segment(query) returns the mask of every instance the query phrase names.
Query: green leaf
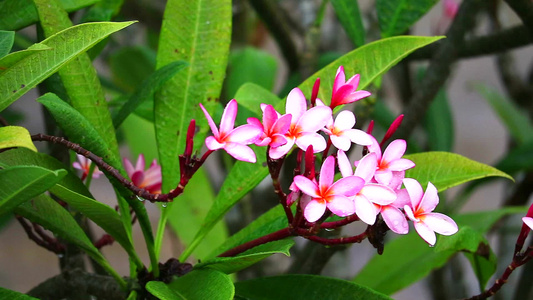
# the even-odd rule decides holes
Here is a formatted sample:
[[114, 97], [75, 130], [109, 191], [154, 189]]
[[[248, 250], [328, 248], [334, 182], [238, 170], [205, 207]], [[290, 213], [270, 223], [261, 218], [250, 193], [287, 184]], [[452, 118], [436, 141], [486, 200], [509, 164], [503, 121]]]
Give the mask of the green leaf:
[[[194, 237], [196, 232], [200, 229], [207, 213], [214, 201], [215, 195], [205, 171], [200, 168], [195, 174], [188, 184], [183, 194], [172, 203], [169, 203], [168, 207], [161, 210], [163, 214], [162, 218], [168, 218], [169, 226], [179, 238], [182, 243], [186, 246], [190, 244]], [[220, 221], [209, 234], [205, 236], [200, 245], [194, 250], [193, 255], [198, 259], [203, 260], [209, 255], [213, 248], [223, 243], [228, 236], [227, 229], [224, 223]]]
[[477, 92], [482, 95], [485, 100], [487, 101], [498, 116], [513, 138], [520, 145], [533, 141], [533, 126], [524, 111], [516, 106], [512, 101], [493, 88], [483, 84], [477, 84], [473, 86]]
[[511, 176], [495, 168], [469, 159], [458, 154], [445, 152], [427, 152], [414, 154], [404, 156], [404, 158], [410, 159], [416, 164], [415, 168], [406, 171], [405, 177], [413, 178], [419, 181], [425, 189], [429, 181], [435, 185], [439, 192], [441, 192], [451, 187], [473, 180], [482, 178], [495, 176], [507, 178], [513, 180]]
[[319, 299], [323, 300], [346, 299], [346, 300], [353, 299], [377, 300], [392, 299], [387, 296], [361, 285], [348, 281], [327, 277], [312, 275], [283, 275], [281, 276], [268, 277], [238, 282], [235, 285], [235, 293], [239, 298], [259, 300], [284, 299], [298, 300]]
[[130, 113], [137, 109], [142, 102], [152, 100], [156, 92], [179, 71], [186, 67], [187, 63], [180, 61], [176, 61], [161, 68], [154, 72], [151, 76], [144, 80], [138, 91], [132, 95], [129, 99], [113, 117], [113, 125], [117, 129]]
[[[111, 151], [93, 127], [80, 113], [53, 94], [47, 93], [36, 100], [44, 105], [50, 112], [58, 125], [73, 142], [80, 144], [83, 148], [92, 150], [92, 152], [101, 157], [109, 164], [119, 171], [123, 177], [127, 178], [127, 175], [119, 159]], [[144, 235], [152, 263], [156, 262], [154, 248], [151, 226], [146, 209], [142, 203], [131, 197], [131, 193], [122, 186], [113, 176], [108, 177], [113, 185], [128, 202], [126, 203], [119, 199], [119, 205], [123, 223], [129, 235], [131, 235], [131, 227], [126, 227], [132, 223], [129, 214], [129, 206], [131, 206], [135, 212]]]
[[146, 290], [159, 299], [164, 300], [187, 300], [186, 298], [181, 295], [177, 291], [173, 291], [168, 285], [160, 281], [151, 281], [146, 284]]
[[236, 98], [236, 93], [241, 86], [247, 82], [254, 83], [269, 91], [273, 90], [277, 69], [277, 63], [274, 57], [264, 51], [250, 47], [246, 47], [246, 48], [232, 52], [229, 59], [228, 75], [226, 81], [226, 98], [229, 99]]
[[[364, 89], [376, 78], [385, 72], [404, 57], [413, 51], [437, 40], [442, 37], [396, 37], [382, 40], [365, 45], [345, 55], [316, 73], [306, 80], [299, 86], [306, 96], [311, 94], [316, 77], [321, 77], [321, 88], [318, 96], [323, 100], [329, 99], [336, 71], [339, 65], [344, 65], [347, 76], [357, 73], [363, 74], [360, 80], [359, 88]], [[182, 261], [190, 254], [203, 238], [228, 210], [268, 175], [266, 164], [266, 148], [255, 148], [257, 162], [253, 164], [239, 161], [235, 163], [223, 184], [219, 193], [205, 220], [204, 225], [199, 231], [191, 244], [180, 257]], [[283, 113], [283, 100], [275, 108]]]
[[194, 270], [181, 277], [178, 277], [169, 284], [168, 285], [173, 291], [178, 293], [183, 296], [184, 299], [191, 300], [202, 300], [206, 299], [215, 300], [229, 300], [233, 299], [234, 293], [234, 286], [229, 276], [219, 271], [207, 269], [201, 270]]
[[426, 115], [424, 122], [427, 133], [429, 149], [432, 151], [452, 151], [454, 140], [454, 129], [453, 116], [447, 95], [444, 89], [441, 89], [437, 94], [430, 106]]
[[142, 268], [144, 266], [137, 254], [120, 218], [119, 214], [113, 209], [107, 205], [73, 191], [61, 185], [57, 185], [49, 190], [53, 194], [70, 205], [75, 210], [80, 212], [99, 226], [107, 233], [113, 237], [125, 250], [138, 268]]
[[34, 151], [38, 151], [35, 146], [27, 129], [23, 127], [15, 126], [6, 126], [4, 127], [0, 127], [0, 149], [3, 149], [15, 147], [24, 147]]
[[234, 257], [219, 257], [211, 259], [195, 265], [195, 269], [209, 268], [217, 270], [227, 274], [230, 274], [246, 268], [272, 255], [272, 254], [281, 253], [290, 256], [289, 249], [294, 245], [294, 241], [291, 239], [284, 239], [260, 245], [244, 252]]
[[13, 45], [14, 41], [15, 32], [13, 31], [6, 31], [0, 30], [0, 58], [1, 58], [7, 55], [10, 51]]
[[519, 171], [528, 171], [533, 170], [533, 140], [526, 143], [518, 146], [507, 153], [505, 157], [500, 160], [496, 165], [497, 168], [505, 172], [513, 174]]
[[[0, 3], [0, 29], [7, 30], [18, 30], [37, 22], [39, 19], [33, 0], [2, 0]], [[73, 12], [102, 0], [60, 0], [62, 7], [68, 12]], [[109, 1], [107, 0], [102, 2]]]
[[44, 192], [61, 180], [67, 173], [65, 170], [61, 170], [52, 171], [44, 168], [33, 166], [15, 166], [1, 169], [0, 170], [0, 181], [1, 185], [0, 192], [0, 216], [11, 212], [19, 205]]
[[179, 178], [179, 162], [178, 157], [185, 150], [185, 138], [190, 119], [196, 119], [199, 130], [195, 137], [195, 149], [201, 149], [209, 127], [198, 104], [202, 102], [210, 113], [217, 103], [225, 74], [231, 39], [231, 28], [232, 8], [230, 0], [192, 0], [188, 1], [170, 0], [166, 5], [159, 43], [157, 59], [157, 69], [177, 60], [187, 61], [189, 67], [175, 76], [171, 81], [167, 82], [155, 100], [155, 124], [163, 181], [163, 191], [168, 191], [177, 185]]
[[434, 0], [376, 0], [376, 6], [380, 28], [381, 29], [382, 37], [390, 37], [395, 35], [402, 34], [408, 30], [413, 24], [430, 10], [438, 1]]
[[[457, 239], [452, 236], [439, 236], [436, 248], [431, 248], [412, 230], [408, 235], [402, 236], [390, 242], [386, 243], [383, 255], [376, 255], [371, 259], [354, 279], [355, 282], [369, 287], [386, 294], [392, 294], [410, 285], [427, 276], [432, 270], [437, 269], [444, 265], [448, 259], [452, 256], [459, 247], [437, 250], [440, 243], [446, 243], [445, 239]], [[475, 231], [480, 235], [484, 235], [494, 224], [498, 220], [505, 215], [520, 212], [525, 212], [525, 208], [513, 208], [511, 207], [497, 210], [452, 216], [460, 229], [467, 226]], [[466, 234], [473, 233], [469, 229]], [[387, 273], [382, 271], [387, 269]], [[449, 244], [460, 245], [456, 243]]]
[[350, 39], [357, 48], [365, 44], [365, 30], [361, 16], [361, 14], [357, 0], [332, 0], [331, 2], [338, 18], [340, 22], [347, 34]]
[[[95, 68], [93, 67], [92, 62], [87, 53], [82, 53], [58, 70], [62, 82], [71, 104], [76, 109], [91, 123], [114, 153], [118, 154], [118, 146], [114, 132], [111, 117], [107, 106], [107, 102]], [[58, 0], [34, 0], [39, 16], [41, 26], [47, 38], [73, 25], [67, 13], [61, 6]]]
[[37, 300], [39, 299], [14, 291], [10, 290], [0, 287], [0, 297], [1, 299], [20, 300]]
[[81, 23], [101, 21], [109, 21], [115, 16], [119, 13], [124, 1], [125, 0], [106, 0], [104, 1], [100, 0], [95, 4], [88, 9], [83, 16]]
[[126, 282], [122, 278], [109, 264], [99, 251], [95, 247], [79, 225], [68, 211], [55, 201], [43, 194], [17, 207], [15, 213], [24, 217], [33, 222], [40, 224], [45, 228], [53, 232], [62, 238], [76, 245], [82, 249], [98, 263], [125, 288]]
[[85, 51], [95, 44], [111, 34], [132, 24], [133, 22], [109, 23], [87, 23], [71, 27], [56, 34], [39, 43], [53, 49], [46, 51], [36, 51], [16, 63], [0, 74], [0, 111], [3, 110], [18, 98], [41, 82], [60, 68], [69, 61]]
[[211, 258], [237, 246], [287, 227], [288, 225], [286, 216], [284, 210], [280, 205], [277, 205], [267, 212], [263, 214], [247, 226], [229, 238], [219, 247], [207, 257]]
[[0, 58], [0, 75], [6, 70], [20, 61], [31, 55], [35, 54], [35, 52], [46, 50], [51, 50], [52, 48], [42, 44], [34, 44], [27, 49], [11, 53], [6, 56]]

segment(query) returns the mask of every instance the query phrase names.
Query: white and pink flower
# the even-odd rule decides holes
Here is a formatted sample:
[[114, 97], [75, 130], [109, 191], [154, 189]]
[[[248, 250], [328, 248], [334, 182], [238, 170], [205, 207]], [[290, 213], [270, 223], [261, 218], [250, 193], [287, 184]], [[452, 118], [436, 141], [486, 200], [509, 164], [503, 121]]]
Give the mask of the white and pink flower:
[[345, 78], [345, 74], [343, 66], [340, 66], [337, 71], [335, 79], [333, 86], [332, 95], [330, 106], [332, 109], [338, 106], [354, 102], [362, 99], [371, 95], [371, 93], [367, 91], [362, 90], [356, 91], [358, 87], [360, 79], [360, 75], [356, 74], [346, 81]]
[[136, 186], [144, 189], [154, 194], [161, 194], [161, 185], [162, 181], [161, 168], [157, 163], [158, 162], [154, 159], [151, 164], [147, 170], [145, 170], [145, 159], [143, 154], [140, 154], [134, 166], [127, 158], [124, 158], [123, 161], [126, 171], [132, 182]]
[[[81, 179], [82, 181], [88, 176], [92, 162], [87, 158], [86, 157], [79, 154], [77, 154], [77, 160], [79, 161], [73, 162], [73, 167], [82, 171]], [[103, 173], [95, 166], [92, 176], [92, 178], [99, 178]]]

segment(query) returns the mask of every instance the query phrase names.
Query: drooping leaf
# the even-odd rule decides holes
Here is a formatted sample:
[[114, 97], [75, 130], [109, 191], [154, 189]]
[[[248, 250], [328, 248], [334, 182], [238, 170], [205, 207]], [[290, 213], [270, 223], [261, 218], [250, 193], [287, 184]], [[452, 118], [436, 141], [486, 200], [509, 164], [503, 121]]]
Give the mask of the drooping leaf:
[[[189, 182], [183, 194], [172, 203], [169, 203], [168, 207], [162, 209], [163, 218], [167, 218], [171, 228], [185, 246], [189, 245], [193, 239], [195, 234], [201, 227], [204, 219], [215, 198], [214, 192], [210, 185], [209, 179], [205, 171], [201, 169], [196, 172], [194, 176]], [[224, 223], [220, 221], [209, 234], [205, 236], [201, 243], [192, 254], [197, 258], [204, 261], [213, 249], [215, 247], [223, 243], [229, 233]]]
[[156, 63], [156, 52], [153, 50], [145, 46], [131, 46], [129, 47], [123, 47], [112, 53], [109, 58], [109, 65], [111, 72], [112, 81], [119, 87], [127, 93], [134, 93], [150, 75], [155, 71]]
[[79, 55], [104, 38], [117, 31], [132, 24], [134, 22], [128, 22], [114, 23], [109, 22], [105, 23], [87, 23], [71, 27], [56, 34], [39, 43], [52, 49], [45, 51], [35, 51], [11, 66], [0, 74], [0, 111], [3, 110], [22, 95], [62, 67], [67, 62]]
[[[449, 236], [439, 236], [436, 244], [437, 248], [431, 248], [412, 230], [408, 235], [402, 236], [390, 242], [385, 244], [385, 249], [382, 255], [376, 255], [371, 259], [354, 279], [355, 282], [369, 287], [386, 294], [392, 294], [410, 285], [427, 276], [432, 270], [440, 268], [459, 248], [463, 248], [460, 243], [450, 243], [460, 247], [437, 250], [438, 245], [447, 239], [452, 238]], [[452, 216], [460, 229], [467, 226], [477, 232], [482, 237], [494, 224], [498, 220], [505, 215], [520, 212], [520, 208], [513, 208], [511, 207], [497, 210]], [[526, 212], [524, 208], [521, 208], [522, 212]], [[468, 233], [473, 233], [469, 229]], [[387, 273], [382, 271], [387, 269]]]
[[31, 221], [39, 224], [45, 228], [53, 232], [62, 238], [76, 245], [88, 253], [87, 254], [103, 267], [110, 275], [114, 277], [121, 286], [126, 287], [126, 282], [122, 278], [109, 264], [103, 256], [94, 246], [90, 240], [69, 212], [55, 201], [43, 194], [17, 207], [15, 213]]
[[[109, 164], [119, 171], [123, 177], [127, 178], [127, 175], [119, 159], [110, 150], [91, 124], [77, 111], [66, 103], [53, 94], [49, 93], [39, 97], [37, 101], [44, 105], [50, 112], [58, 125], [72, 141], [77, 143], [86, 149], [91, 149], [92, 152], [101, 157]], [[137, 217], [145, 238], [148, 250], [153, 264], [156, 260], [155, 257], [154, 244], [151, 226], [146, 209], [142, 203], [130, 197], [131, 193], [123, 187], [121, 183], [113, 177], [108, 177], [113, 185], [125, 199], [125, 201], [119, 196], [119, 205], [122, 221], [131, 240], [131, 220], [129, 214], [129, 205], [135, 212]]]
[[[4, 0], [0, 2], [0, 29], [7, 30], [18, 30], [37, 22], [39, 19], [33, 0]], [[62, 7], [68, 12], [72, 12], [91, 5], [101, 0], [60, 0]]]
[[155, 99], [155, 122], [160, 161], [162, 169], [163, 183], [162, 190], [167, 191], [175, 187], [178, 182], [179, 174], [174, 171], [179, 169], [178, 157], [185, 150], [185, 137], [190, 120], [194, 118], [199, 129], [195, 137], [195, 149], [201, 148], [208, 129], [208, 125], [198, 104], [202, 102], [208, 111], [212, 111], [218, 101], [226, 69], [231, 33], [232, 6], [230, 0], [193, 0], [189, 1], [169, 0], [166, 5], [160, 37], [157, 58], [157, 69], [177, 60], [186, 61], [190, 66], [168, 81]]
[[347, 34], [350, 39], [357, 48], [365, 44], [365, 36], [366, 34], [361, 15], [358, 2], [357, 0], [332, 0], [331, 2], [338, 18], [340, 22]]
[[379, 300], [392, 299], [387, 296], [362, 285], [348, 281], [332, 278], [314, 275], [283, 275], [281, 276], [268, 277], [244, 281], [235, 283], [235, 293], [239, 298], [259, 300], [282, 299], [300, 300], [315, 299], [330, 300], [337, 299], [350, 299], [355, 300], [359, 299], [372, 300]]
[[411, 27], [414, 23], [428, 12], [438, 1], [434, 0], [376, 0], [376, 6], [382, 37], [389, 37], [403, 33]]
[[202, 300], [206, 299], [219, 300], [229, 300], [233, 299], [234, 293], [234, 286], [229, 276], [221, 272], [210, 269], [204, 269], [202, 270], [194, 270], [187, 274], [181, 277], [178, 277], [168, 284], [168, 287], [173, 291], [183, 296], [184, 299], [191, 300]]
[[180, 295], [179, 292], [173, 290], [166, 284], [160, 281], [151, 281], [146, 284], [146, 290], [152, 294], [154, 296], [161, 300], [187, 300], [184, 296]]
[[232, 248], [252, 240], [284, 228], [288, 226], [287, 219], [283, 208], [279, 204], [259, 217], [247, 226], [229, 238], [219, 247], [216, 250], [212, 251], [208, 258], [214, 257]]
[[511, 176], [495, 168], [469, 159], [458, 154], [445, 152], [427, 152], [408, 155], [404, 157], [411, 160], [416, 164], [415, 168], [406, 171], [406, 177], [413, 178], [419, 181], [424, 188], [430, 180], [437, 188], [440, 193], [449, 188], [473, 180], [488, 177], [495, 176], [507, 178], [513, 180]]
[[34, 44], [27, 49], [11, 53], [6, 56], [0, 58], [0, 75], [6, 70], [20, 61], [31, 55], [35, 52], [46, 50], [51, 50], [52, 48], [42, 44]]
[[429, 150], [432, 151], [452, 151], [454, 140], [454, 125], [452, 112], [445, 89], [441, 89], [437, 94], [430, 106], [426, 115], [424, 122], [427, 133]]
[[10, 290], [0, 287], [0, 297], [1, 299], [20, 300], [37, 300], [37, 298], [32, 297], [25, 294]]
[[291, 239], [284, 239], [260, 245], [244, 252], [234, 257], [218, 257], [207, 260], [195, 265], [195, 269], [211, 268], [222, 272], [228, 274], [236, 272], [246, 268], [272, 255], [272, 254], [281, 253], [290, 256], [289, 249], [294, 245], [294, 241]]
[[15, 126], [6, 126], [4, 127], [0, 127], [0, 149], [3, 149], [15, 147], [23, 147], [34, 151], [38, 151], [37, 150], [31, 139], [30, 135], [27, 129], [23, 127]]
[[8, 54], [13, 46], [15, 33], [14, 31], [6, 31], [0, 30], [0, 59]]
[[[305, 95], [311, 95], [313, 85], [317, 77], [321, 77], [321, 86], [319, 94], [319, 98], [323, 100], [330, 98], [332, 86], [338, 66], [343, 65], [347, 76], [358, 73], [362, 74], [360, 81], [359, 88], [364, 89], [376, 78], [384, 73], [404, 57], [413, 51], [437, 40], [442, 37], [396, 37], [382, 40], [365, 45], [345, 55], [316, 73], [306, 80], [299, 86]], [[254, 164], [238, 161], [233, 167], [227, 177], [202, 227], [191, 244], [184, 252], [180, 258], [181, 261], [191, 253], [201, 240], [232, 206], [251, 190], [269, 174], [266, 165], [266, 149], [262, 148], [254, 150], [258, 161]], [[284, 114], [284, 100], [275, 107], [279, 111]]]
[[129, 99], [113, 117], [113, 125], [117, 129], [130, 113], [137, 109], [142, 102], [152, 100], [156, 92], [179, 71], [188, 65], [182, 61], [177, 61], [172, 63], [168, 64], [154, 72], [151, 76], [144, 80], [138, 91], [133, 94]]
[[44, 192], [54, 185], [64, 177], [67, 172], [61, 169], [60, 170], [52, 171], [44, 168], [33, 166], [14, 166], [0, 169], [0, 216], [11, 212], [19, 205]]
[[495, 89], [483, 84], [476, 84], [474, 87], [477, 92], [482, 95], [502, 121], [503, 125], [507, 128], [513, 139], [517, 141], [519, 145], [522, 145], [533, 140], [533, 126], [531, 122], [524, 112], [525, 111], [519, 109], [512, 101], [497, 91]]
[[232, 52], [229, 59], [229, 71], [226, 80], [226, 98], [229, 99], [236, 98], [236, 93], [241, 86], [246, 83], [254, 83], [269, 91], [273, 90], [277, 68], [277, 63], [275, 58], [271, 55], [261, 50], [250, 47], [246, 47], [246, 48]]
[[[84, 116], [93, 126], [104, 140], [111, 151], [118, 155], [118, 145], [116, 139], [110, 114], [107, 105], [104, 92], [101, 85], [96, 71], [87, 53], [82, 53], [73, 59], [58, 70], [62, 84], [67, 94], [70, 104]], [[34, 0], [45, 37], [50, 37], [57, 33], [70, 27], [73, 25], [67, 13], [61, 6], [59, 0]]]

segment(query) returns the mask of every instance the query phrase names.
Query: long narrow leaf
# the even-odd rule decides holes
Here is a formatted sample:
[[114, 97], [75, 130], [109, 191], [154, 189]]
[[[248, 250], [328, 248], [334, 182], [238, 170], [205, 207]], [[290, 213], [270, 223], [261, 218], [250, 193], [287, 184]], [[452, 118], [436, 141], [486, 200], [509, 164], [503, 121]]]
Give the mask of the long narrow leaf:
[[11, 31], [6, 31], [0, 30], [0, 58], [1, 58], [8, 54], [10, 51], [13, 45], [14, 41], [15, 32]]
[[341, 24], [345, 30], [348, 36], [357, 48], [365, 44], [365, 31], [358, 2], [357, 0], [332, 0], [331, 2], [338, 18]]
[[382, 37], [390, 37], [395, 35], [402, 34], [416, 22], [420, 18], [428, 12], [434, 4], [435, 5], [438, 1], [436, 0], [376, 0], [376, 7], [378, 15], [378, 19], [382, 35]]
[[231, 1], [227, 0], [169, 0], [166, 6], [161, 32], [156, 64], [158, 69], [172, 62], [180, 60], [185, 61], [189, 64], [188, 68], [178, 74], [162, 88], [161, 92], [155, 100], [155, 121], [156, 133], [163, 179], [163, 191], [168, 191], [176, 186], [179, 178], [178, 170], [179, 166], [178, 156], [183, 153], [185, 146], [185, 137], [190, 120], [197, 119], [196, 123], [200, 130], [196, 135], [195, 148], [200, 149], [208, 129], [207, 124], [198, 104], [202, 103], [211, 112], [218, 100], [225, 75], [231, 37]]
[[51, 50], [41, 51], [35, 51], [30, 55], [19, 61], [0, 74], [0, 112], [21, 96], [55, 72], [66, 63], [85, 51], [98, 42], [111, 34], [128, 26], [134, 22], [111, 23], [107, 23], [87, 23], [71, 27], [56, 34], [39, 43], [52, 49]]

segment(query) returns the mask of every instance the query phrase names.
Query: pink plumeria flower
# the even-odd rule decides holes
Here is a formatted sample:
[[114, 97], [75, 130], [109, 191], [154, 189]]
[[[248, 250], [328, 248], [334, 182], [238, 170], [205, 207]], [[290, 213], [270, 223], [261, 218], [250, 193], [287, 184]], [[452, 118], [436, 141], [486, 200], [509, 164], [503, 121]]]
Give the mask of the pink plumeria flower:
[[209, 150], [214, 150], [223, 149], [234, 158], [238, 160], [254, 163], [256, 162], [256, 157], [253, 151], [248, 145], [253, 143], [260, 137], [263, 132], [259, 127], [248, 124], [234, 128], [234, 125], [238, 109], [238, 105], [235, 99], [231, 99], [226, 106], [223, 113], [220, 124], [220, 131], [209, 114], [202, 104], [199, 104], [206, 117], [209, 125], [212, 131], [213, 135], [206, 138], [205, 143]]
[[332, 109], [338, 106], [354, 102], [362, 99], [371, 95], [368, 91], [360, 90], [362, 91], [355, 91], [358, 87], [360, 79], [360, 74], [353, 75], [348, 81], [345, 81], [345, 74], [343, 66], [340, 66], [337, 71], [335, 79], [333, 86], [331, 103], [330, 106]]
[[372, 141], [367, 133], [361, 130], [357, 129], [352, 129], [356, 122], [356, 119], [353, 112], [345, 110], [339, 113], [334, 122], [332, 117], [322, 131], [326, 132], [329, 136], [333, 145], [337, 148], [344, 151], [348, 151], [350, 149], [351, 143], [362, 145], [370, 145]]
[[459, 7], [459, 3], [454, 0], [443, 0], [443, 2], [444, 16], [449, 19], [454, 19], [458, 11]]
[[[83, 181], [88, 176], [92, 162], [87, 158], [84, 156], [77, 154], [77, 157], [78, 161], [74, 162], [73, 163], [73, 167], [76, 169], [82, 170], [81, 180]], [[95, 167], [92, 176], [92, 178], [99, 178], [99, 176], [103, 174], [98, 168], [99, 167]]]
[[403, 175], [403, 173], [396, 173], [415, 167], [415, 163], [410, 160], [402, 158], [406, 150], [407, 145], [405, 140], [399, 139], [395, 140], [389, 144], [382, 155], [380, 147], [374, 137], [370, 136], [372, 140], [372, 144], [368, 146], [368, 150], [373, 153], [376, 153], [377, 165], [377, 169], [374, 177], [377, 182], [389, 186], [393, 182], [395, 177], [399, 175]]
[[133, 184], [138, 187], [146, 190], [154, 194], [161, 194], [161, 185], [162, 181], [161, 168], [154, 159], [151, 164], [147, 170], [145, 170], [145, 159], [143, 154], [140, 154], [136, 162], [135, 167], [133, 165], [127, 158], [124, 158], [123, 161], [126, 171]]
[[[372, 182], [373, 177], [377, 166], [377, 161], [375, 157], [376, 153], [370, 153], [361, 159], [353, 175], [362, 178], [365, 182], [363, 188], [354, 196], [355, 212], [362, 221], [370, 225], [375, 223], [377, 215], [381, 213], [387, 225], [395, 232], [402, 234], [406, 233], [406, 228], [408, 231], [408, 225], [404, 215], [397, 207], [393, 205], [397, 197], [395, 192], [391, 188], [384, 185]], [[344, 177], [352, 175], [352, 167], [345, 153], [340, 149], [337, 154], [339, 167], [343, 176]]]
[[354, 196], [364, 185], [364, 180], [355, 176], [349, 176], [334, 182], [335, 160], [334, 156], [328, 156], [321, 167], [319, 180], [318, 184], [304, 176], [300, 175], [295, 176], [294, 183], [302, 192], [311, 197], [307, 198], [302, 197], [301, 202], [305, 219], [310, 222], [314, 222], [320, 219], [324, 214], [327, 208], [333, 213], [341, 217], [345, 217], [351, 215], [355, 212], [354, 202], [349, 198]]
[[523, 217], [522, 220], [529, 228], [533, 230], [533, 218], [531, 217]]
[[261, 105], [263, 112], [263, 124], [256, 118], [248, 118], [247, 120], [248, 124], [253, 125], [261, 129], [263, 132], [259, 139], [254, 143], [258, 146], [265, 146], [269, 145], [270, 147], [275, 148], [286, 144], [287, 142], [285, 135], [288, 131], [290, 127], [291, 121], [291, 115], [289, 114], [281, 116], [273, 107], [272, 105]]
[[405, 205], [404, 210], [409, 219], [412, 221], [417, 232], [431, 247], [436, 243], [436, 233], [443, 235], [450, 235], [455, 234], [458, 230], [457, 224], [449, 217], [443, 214], [432, 212], [439, 203], [438, 191], [430, 181], [424, 194], [422, 187], [419, 182], [414, 179], [406, 178], [403, 181], [410, 199], [411, 201], [410, 205]]
[[307, 102], [302, 92], [299, 88], [294, 88], [287, 97], [286, 108], [286, 113], [292, 116], [289, 130], [285, 135], [287, 143], [276, 148], [271, 148], [269, 155], [272, 159], [279, 159], [290, 151], [294, 144], [304, 151], [312, 144], [314, 153], [323, 151], [326, 147], [326, 140], [317, 132], [325, 126], [332, 114], [331, 108], [324, 106], [317, 106], [307, 110]]

